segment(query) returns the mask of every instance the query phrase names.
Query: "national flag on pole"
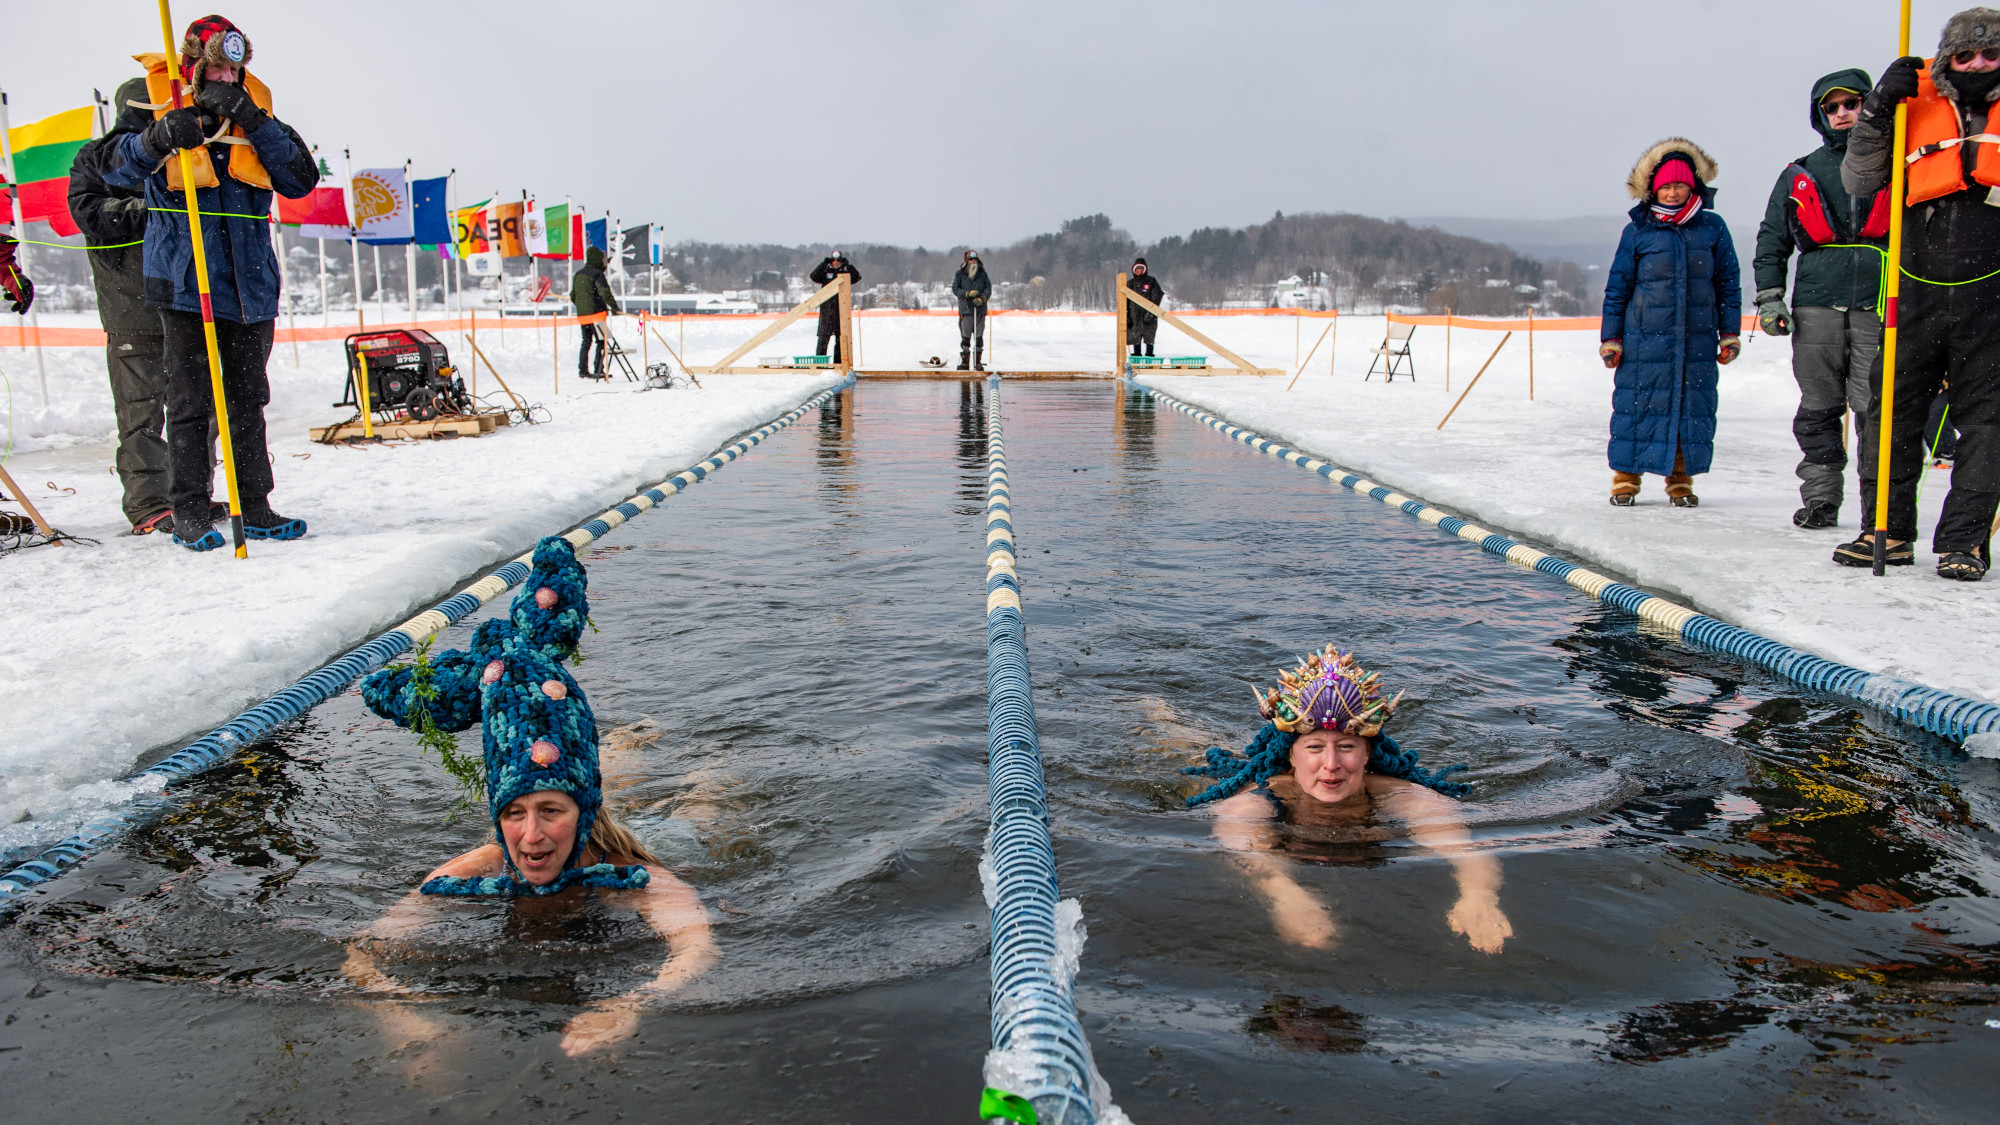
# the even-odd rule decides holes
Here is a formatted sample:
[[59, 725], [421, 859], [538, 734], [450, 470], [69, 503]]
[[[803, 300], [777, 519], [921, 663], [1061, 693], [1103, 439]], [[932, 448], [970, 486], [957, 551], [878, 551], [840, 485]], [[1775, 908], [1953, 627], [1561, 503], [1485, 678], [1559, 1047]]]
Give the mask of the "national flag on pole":
[[641, 272], [653, 259], [650, 247], [650, 224], [643, 224], [624, 230], [621, 234], [621, 247], [620, 260], [627, 273]]
[[295, 226], [299, 237], [344, 240], [349, 236], [349, 224], [343, 188], [338, 187], [316, 187], [307, 197], [295, 200], [276, 195], [278, 220], [281, 224]]
[[608, 220], [604, 219], [590, 221], [585, 224], [585, 236], [588, 246], [595, 247], [608, 253]]
[[570, 207], [566, 204], [552, 206], [543, 210], [542, 214], [545, 244], [539, 252], [531, 246], [530, 250], [536, 257], [552, 259], [567, 259], [570, 255]]
[[413, 217], [405, 171], [402, 167], [360, 169], [353, 174], [354, 222], [361, 242], [373, 245], [398, 245], [413, 242]]
[[537, 207], [535, 202], [531, 199], [524, 204], [521, 222], [522, 243], [530, 257], [545, 258], [548, 254], [548, 231], [543, 210]]
[[586, 248], [585, 225], [580, 209], [570, 216], [570, 225], [569, 256], [571, 260], [579, 261], [584, 260]]
[[414, 211], [413, 238], [427, 250], [435, 245], [448, 245], [454, 242], [451, 219], [447, 203], [448, 176], [413, 181], [410, 188]]
[[459, 258], [468, 259], [474, 254], [487, 252], [490, 248], [487, 232], [487, 210], [490, 200], [459, 209], [455, 213], [455, 238]]
[[[58, 235], [69, 236], [79, 233], [67, 210], [68, 173], [78, 150], [91, 139], [94, 119], [92, 106], [66, 111], [8, 130], [8, 140], [13, 162], [7, 180], [19, 186], [19, 216], [22, 221], [47, 221]], [[0, 199], [5, 199], [6, 192], [0, 190]]]

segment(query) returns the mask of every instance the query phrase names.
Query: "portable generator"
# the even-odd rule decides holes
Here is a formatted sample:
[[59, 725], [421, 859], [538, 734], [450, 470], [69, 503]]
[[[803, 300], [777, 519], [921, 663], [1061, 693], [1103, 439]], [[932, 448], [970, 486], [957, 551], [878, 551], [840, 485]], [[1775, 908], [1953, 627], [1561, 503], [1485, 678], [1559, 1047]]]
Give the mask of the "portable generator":
[[348, 375], [344, 399], [333, 405], [360, 408], [356, 395], [356, 372], [366, 372], [369, 407], [374, 414], [390, 420], [402, 415], [416, 421], [430, 421], [442, 415], [471, 414], [473, 404], [442, 343], [422, 329], [392, 329], [349, 335], [345, 341]]

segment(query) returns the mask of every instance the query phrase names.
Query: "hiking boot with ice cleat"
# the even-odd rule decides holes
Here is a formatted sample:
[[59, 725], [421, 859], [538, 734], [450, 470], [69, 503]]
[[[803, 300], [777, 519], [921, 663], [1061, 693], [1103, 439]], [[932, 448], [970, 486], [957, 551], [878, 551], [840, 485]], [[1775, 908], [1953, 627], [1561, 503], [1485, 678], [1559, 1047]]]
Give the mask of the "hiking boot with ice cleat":
[[222, 548], [226, 545], [225, 537], [208, 521], [191, 518], [186, 520], [177, 519], [173, 520], [172, 542], [188, 550], [200, 553]]
[[1699, 497], [1693, 493], [1669, 497], [1672, 505], [1678, 508], [1694, 508], [1699, 506]]
[[1615, 493], [1609, 496], [1609, 502], [1612, 506], [1627, 507], [1636, 506], [1637, 494], [1623, 493]]
[[1975, 582], [1982, 580], [1989, 568], [1989, 563], [1976, 554], [1961, 551], [1947, 554], [1937, 564], [1937, 574], [1942, 578], [1960, 581]]
[[1802, 529], [1823, 529], [1835, 527], [1838, 522], [1838, 507], [1822, 501], [1812, 501], [1796, 511], [1792, 519], [1795, 526]]
[[173, 529], [172, 512], [170, 508], [153, 513], [134, 524], [130, 532], [131, 535], [144, 535], [156, 532], [166, 532], [170, 533]]
[[267, 507], [258, 512], [246, 512], [243, 518], [245, 536], [252, 539], [286, 541], [302, 538], [307, 533], [307, 522], [301, 519], [288, 519]]
[[[1862, 534], [1853, 541], [1843, 544], [1833, 552], [1832, 560], [1841, 565], [1862, 568], [1873, 568], [1873, 554], [1874, 532], [1870, 531]], [[1891, 541], [1887, 548], [1885, 561], [1887, 566], [1914, 566], [1914, 549], [1911, 543]]]

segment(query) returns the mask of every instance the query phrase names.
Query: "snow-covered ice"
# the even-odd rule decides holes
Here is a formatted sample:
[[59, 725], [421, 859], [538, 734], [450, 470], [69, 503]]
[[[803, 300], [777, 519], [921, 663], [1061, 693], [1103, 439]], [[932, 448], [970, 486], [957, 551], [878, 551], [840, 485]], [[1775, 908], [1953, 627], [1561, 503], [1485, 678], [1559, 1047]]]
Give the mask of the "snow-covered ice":
[[[32, 353], [0, 347], [0, 367], [11, 383], [12, 472], [56, 524], [101, 545], [21, 552], [5, 560], [0, 603], [10, 627], [0, 644], [0, 689], [13, 704], [0, 750], [0, 850], [56, 839], [82, 818], [126, 795], [117, 780], [149, 752], [206, 730], [457, 586], [470, 574], [653, 483], [831, 384], [832, 376], [785, 374], [714, 377], [705, 391], [640, 392], [624, 381], [584, 387], [574, 379], [574, 329], [563, 330], [561, 396], [551, 393], [551, 333], [547, 329], [481, 330], [481, 346], [522, 396], [552, 409], [550, 424], [453, 442], [331, 449], [309, 443], [305, 427], [334, 419], [341, 372], [338, 343], [278, 345], [272, 359], [271, 433], [280, 511], [309, 519], [314, 533], [299, 543], [253, 545], [251, 561], [186, 554], [157, 537], [126, 538], [110, 467], [113, 424], [101, 350], [46, 348], [51, 402], [42, 409]], [[1653, 478], [1636, 509], [1611, 509], [1604, 455], [1611, 385], [1589, 332], [1537, 332], [1535, 402], [1528, 402], [1525, 337], [1516, 335], [1442, 432], [1434, 427], [1500, 336], [1488, 331], [1454, 331], [1451, 393], [1444, 388], [1444, 332], [1420, 327], [1413, 342], [1419, 380], [1362, 380], [1385, 326], [1381, 317], [1340, 317], [1333, 374], [1324, 347], [1292, 391], [1278, 378], [1147, 376], [1161, 388], [1247, 426], [1493, 527], [1568, 553], [1734, 623], [1856, 667], [2000, 700], [2000, 579], [1960, 585], [1935, 578], [1930, 555], [1884, 579], [1831, 564], [1831, 548], [1858, 529], [1852, 482], [1839, 531], [1801, 532], [1789, 523], [1797, 501], [1788, 341], [1756, 337], [1723, 376], [1716, 470], [1697, 479], [1701, 508], [1671, 509]], [[1108, 315], [1010, 313], [993, 318], [990, 365], [1003, 369], [1109, 370], [1114, 352]], [[865, 367], [910, 368], [932, 355], [956, 361], [953, 317], [862, 314], [857, 321]], [[1192, 323], [1258, 365], [1289, 368], [1326, 327], [1325, 319], [1205, 315]], [[694, 363], [712, 362], [762, 324], [732, 317], [659, 323], [666, 340]], [[757, 355], [806, 354], [814, 343], [809, 320], [757, 348]], [[1925, 540], [1948, 480], [1934, 471], [1923, 494]], [[1212, 354], [1163, 327], [1160, 354]], [[456, 333], [443, 337], [461, 364], [470, 357]], [[93, 324], [88, 316], [44, 318], [44, 324]], [[637, 350], [630, 320], [618, 331]]]

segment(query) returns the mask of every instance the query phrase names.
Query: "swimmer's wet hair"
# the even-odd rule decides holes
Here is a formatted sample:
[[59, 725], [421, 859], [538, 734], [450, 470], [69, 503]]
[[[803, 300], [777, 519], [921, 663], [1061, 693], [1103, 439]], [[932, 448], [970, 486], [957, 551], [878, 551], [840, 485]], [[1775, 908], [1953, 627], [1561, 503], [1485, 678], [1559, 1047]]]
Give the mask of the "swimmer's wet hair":
[[[1185, 767], [1181, 773], [1218, 779], [1216, 784], [1185, 801], [1189, 809], [1229, 797], [1249, 787], [1264, 788], [1271, 778], [1291, 770], [1290, 751], [1299, 736], [1279, 730], [1274, 723], [1266, 722], [1241, 756], [1213, 746], [1206, 751], [1206, 765]], [[1468, 784], [1446, 780], [1448, 774], [1469, 768], [1461, 763], [1430, 771], [1419, 765], [1419, 752], [1401, 747], [1391, 736], [1381, 735], [1371, 739], [1367, 771], [1406, 780], [1432, 789], [1447, 796], [1461, 799], [1472, 791]]]

